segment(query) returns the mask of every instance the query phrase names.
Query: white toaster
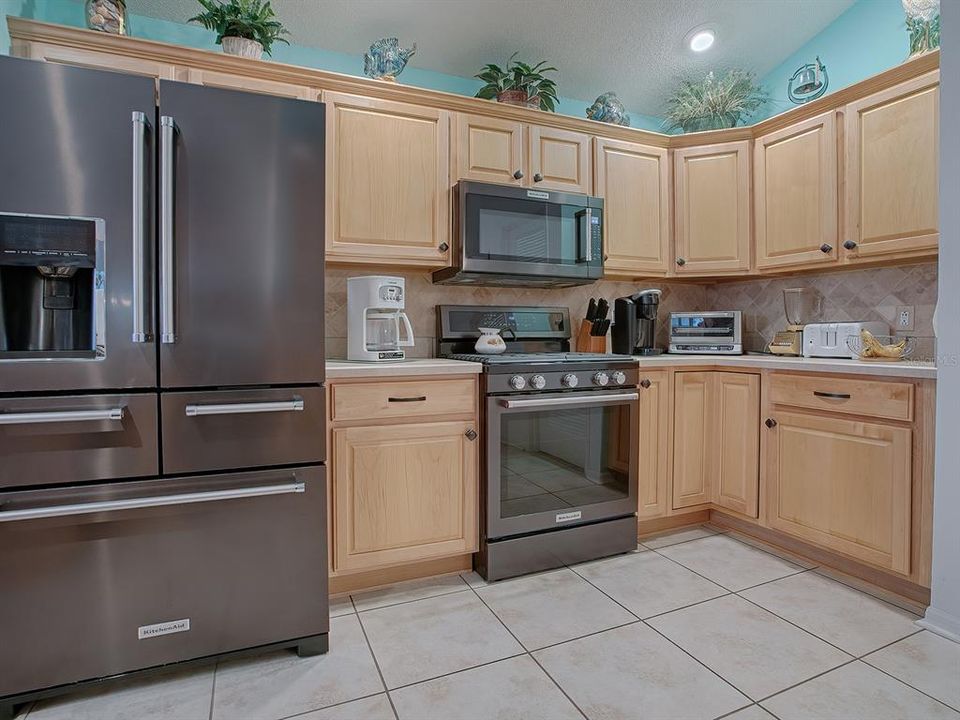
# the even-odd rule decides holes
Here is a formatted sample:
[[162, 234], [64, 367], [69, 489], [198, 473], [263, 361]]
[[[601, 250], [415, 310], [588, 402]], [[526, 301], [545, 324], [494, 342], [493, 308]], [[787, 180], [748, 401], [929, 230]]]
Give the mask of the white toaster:
[[859, 335], [865, 329], [875, 335], [888, 335], [889, 328], [883, 322], [843, 322], [839, 323], [813, 323], [806, 325], [803, 329], [803, 357], [845, 358], [855, 358], [856, 356], [847, 345], [847, 337]]

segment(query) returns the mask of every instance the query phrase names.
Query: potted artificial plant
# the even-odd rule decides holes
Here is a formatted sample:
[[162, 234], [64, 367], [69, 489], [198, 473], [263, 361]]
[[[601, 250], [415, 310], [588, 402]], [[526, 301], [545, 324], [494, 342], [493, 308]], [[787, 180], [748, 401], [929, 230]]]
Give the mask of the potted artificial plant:
[[717, 75], [711, 71], [701, 79], [688, 79], [681, 82], [679, 87], [667, 101], [665, 129], [669, 132], [695, 132], [735, 127], [750, 117], [769, 100], [769, 96], [756, 82], [752, 74], [743, 70], [733, 69]]
[[477, 93], [476, 97], [487, 99], [495, 99], [499, 102], [529, 107], [555, 112], [557, 98], [555, 82], [543, 75], [547, 72], [558, 71], [553, 67], [544, 67], [545, 60], [533, 66], [515, 60], [518, 53], [514, 53], [509, 59], [505, 70], [494, 64], [487, 64], [481, 72], [475, 76], [486, 83]]
[[269, 0], [198, 0], [203, 9], [201, 13], [191, 18], [189, 22], [198, 22], [206, 28], [217, 32], [216, 42], [221, 45], [225, 53], [258, 59], [265, 53], [270, 56], [273, 42], [289, 43], [281, 36], [289, 33], [277, 19]]

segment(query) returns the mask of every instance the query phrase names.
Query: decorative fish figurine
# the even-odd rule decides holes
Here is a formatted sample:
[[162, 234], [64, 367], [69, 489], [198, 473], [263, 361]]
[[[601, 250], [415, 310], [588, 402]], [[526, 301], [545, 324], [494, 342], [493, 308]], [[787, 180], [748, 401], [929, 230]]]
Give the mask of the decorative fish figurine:
[[400, 48], [398, 38], [382, 38], [371, 45], [368, 52], [364, 54], [364, 75], [376, 79], [393, 80], [403, 71], [409, 59], [416, 51], [416, 43], [409, 49]]
[[610, 91], [599, 96], [591, 106], [586, 110], [586, 118], [611, 124], [626, 126], [630, 126], [630, 119], [621, 100], [617, 97], [616, 93]]

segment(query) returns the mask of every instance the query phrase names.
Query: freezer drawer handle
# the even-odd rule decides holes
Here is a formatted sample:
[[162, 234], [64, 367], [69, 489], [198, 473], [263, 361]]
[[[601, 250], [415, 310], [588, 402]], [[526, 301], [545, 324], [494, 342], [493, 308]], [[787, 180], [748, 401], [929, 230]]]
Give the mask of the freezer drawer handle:
[[49, 518], [123, 510], [128, 510], [244, 498], [305, 492], [305, 485], [302, 481], [276, 485], [248, 487], [214, 491], [165, 495], [149, 497], [20, 509], [21, 510], [0, 511], [0, 522]]
[[610, 395], [601, 395], [590, 397], [566, 397], [510, 400], [511, 399], [501, 399], [498, 404], [507, 409], [536, 408], [594, 406], [616, 404], [639, 400], [639, 393], [622, 393]]
[[0, 413], [0, 425], [38, 424], [43, 423], [73, 422], [84, 421], [122, 421], [126, 410], [122, 407], [115, 408], [72, 411], [57, 411], [10, 413]]
[[176, 343], [175, 315], [174, 258], [174, 146], [176, 125], [173, 116], [162, 116], [160, 131], [160, 296], [160, 341], [164, 344]]
[[296, 412], [303, 411], [305, 406], [303, 399], [296, 399], [291, 401], [214, 404], [207, 404], [201, 405], [191, 404], [185, 406], [185, 414], [189, 417], [208, 415], [225, 415], [272, 412]]
[[134, 111], [132, 115], [133, 137], [132, 193], [133, 205], [133, 247], [132, 312], [133, 316], [132, 343], [144, 343], [150, 341], [152, 331], [148, 314], [149, 309], [147, 279], [145, 264], [148, 253], [147, 242], [147, 206], [145, 193], [146, 183], [145, 176], [147, 164], [145, 138], [149, 123], [144, 112]]

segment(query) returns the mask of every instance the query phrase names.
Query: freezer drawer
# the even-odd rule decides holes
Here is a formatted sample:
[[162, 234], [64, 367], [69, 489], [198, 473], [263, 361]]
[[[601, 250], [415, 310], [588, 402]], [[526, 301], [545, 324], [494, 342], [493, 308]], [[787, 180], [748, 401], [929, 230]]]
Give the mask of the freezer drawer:
[[133, 394], [0, 398], [0, 488], [54, 484], [67, 484], [87, 481], [157, 475], [158, 471], [157, 420], [157, 394]]
[[0, 698], [59, 685], [328, 632], [325, 474], [322, 466], [303, 468], [189, 478], [154, 480], [0, 494], [0, 578], [0, 618], [5, 618], [0, 653]]
[[238, 390], [199, 392], [166, 392], [161, 394], [161, 410], [163, 441], [163, 473], [170, 474], [214, 470], [321, 462], [325, 459], [324, 404], [324, 387], [303, 387], [299, 388]]

